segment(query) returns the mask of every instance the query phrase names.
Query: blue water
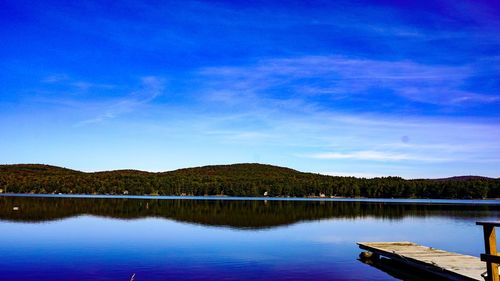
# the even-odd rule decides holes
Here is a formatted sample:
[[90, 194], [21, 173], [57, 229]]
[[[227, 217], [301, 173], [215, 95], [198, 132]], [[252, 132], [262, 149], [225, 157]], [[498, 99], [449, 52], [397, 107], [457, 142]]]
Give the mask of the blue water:
[[[247, 202], [256, 198], [223, 198], [246, 202], [218, 201], [222, 198], [176, 198], [140, 197], [130, 196], [124, 201], [123, 197], [108, 196], [64, 198], [2, 197], [4, 207], [0, 224], [0, 280], [130, 280], [134, 273], [136, 281], [173, 280], [396, 280], [391, 275], [356, 260], [360, 251], [355, 243], [359, 241], [411, 241], [441, 249], [477, 256], [483, 251], [482, 229], [474, 223], [478, 220], [499, 220], [500, 212], [497, 202], [473, 201], [459, 201], [470, 205], [466, 208], [457, 207], [448, 200], [431, 200], [441, 205], [429, 208], [430, 200], [355, 200], [361, 202], [348, 202], [344, 199], [274, 202], [281, 199], [267, 198], [263, 201]], [[81, 204], [73, 213], [67, 215], [61, 206], [73, 206]], [[259, 222], [270, 216], [276, 217], [276, 223], [263, 224], [261, 228]], [[193, 210], [201, 210], [194, 219], [183, 219]], [[210, 214], [210, 208], [216, 204], [205, 200], [217, 200], [218, 211]], [[359, 213], [347, 211], [340, 216], [337, 210], [359, 208]], [[86, 211], [97, 200], [104, 207]], [[141, 215], [135, 216], [136, 206], [147, 208]], [[173, 199], [184, 200], [181, 205], [169, 205]], [[107, 209], [116, 205], [119, 214]], [[22, 206], [16, 211], [10, 211], [12, 206]], [[389, 202], [398, 206], [386, 206], [382, 202]], [[322, 211], [328, 207], [332, 209], [331, 213]], [[303, 210], [292, 214], [293, 209]]]

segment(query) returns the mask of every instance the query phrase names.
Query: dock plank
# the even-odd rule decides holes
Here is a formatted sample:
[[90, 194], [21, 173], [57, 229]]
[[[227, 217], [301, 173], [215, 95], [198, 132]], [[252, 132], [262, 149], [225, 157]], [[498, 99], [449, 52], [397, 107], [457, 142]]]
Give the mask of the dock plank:
[[403, 263], [422, 270], [433, 273], [450, 280], [479, 280], [483, 281], [485, 279], [480, 275], [486, 272], [486, 264], [477, 257], [455, 253], [420, 245], [410, 242], [357, 242], [360, 248]]

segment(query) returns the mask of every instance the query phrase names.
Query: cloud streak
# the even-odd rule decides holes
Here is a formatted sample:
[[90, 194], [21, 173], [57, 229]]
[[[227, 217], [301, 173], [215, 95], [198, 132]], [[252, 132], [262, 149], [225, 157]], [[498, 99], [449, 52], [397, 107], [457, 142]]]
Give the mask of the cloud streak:
[[346, 153], [332, 152], [318, 153], [304, 156], [316, 159], [349, 159], [371, 161], [404, 161], [409, 160], [423, 162], [443, 162], [450, 161], [450, 159], [431, 157], [424, 157], [420, 155], [415, 155], [399, 153], [395, 153], [380, 151], [355, 151]]
[[141, 85], [140, 89], [133, 91], [125, 97], [102, 106], [103, 107], [99, 110], [103, 112], [96, 117], [84, 120], [76, 124], [76, 126], [80, 126], [102, 122], [106, 120], [115, 118], [123, 114], [129, 113], [135, 110], [141, 106], [149, 103], [162, 94], [164, 87], [164, 81], [156, 76], [151, 76], [141, 78]]
[[398, 96], [411, 102], [433, 104], [447, 107], [459, 105], [466, 106], [472, 103], [495, 103], [500, 101], [500, 95], [467, 90], [467, 82], [480, 71], [478, 65], [432, 65], [416, 63], [408, 60], [396, 61], [389, 61], [366, 59], [358, 59], [335, 56], [307, 56], [303, 57], [262, 60], [252, 65], [233, 67], [210, 67], [201, 70], [199, 74], [203, 76], [209, 81], [212, 88], [218, 90], [224, 89], [226, 96], [229, 90], [241, 96], [258, 95], [265, 96], [276, 96], [277, 88], [281, 89], [283, 97], [293, 97], [310, 98], [316, 96], [327, 96], [331, 98], [344, 99], [360, 97], [366, 98], [371, 93], [370, 99], [378, 100], [372, 93], [382, 91]]

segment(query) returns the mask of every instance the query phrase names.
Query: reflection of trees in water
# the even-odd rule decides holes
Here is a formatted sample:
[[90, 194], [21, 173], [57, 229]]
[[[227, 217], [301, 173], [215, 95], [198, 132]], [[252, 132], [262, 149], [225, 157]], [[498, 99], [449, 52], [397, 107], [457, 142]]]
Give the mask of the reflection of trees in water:
[[[423, 217], [428, 216], [445, 216], [457, 218], [470, 218], [500, 215], [500, 205], [447, 205], [425, 204], [405, 204], [370, 202], [309, 201], [272, 201], [250, 200], [191, 200], [187, 199], [167, 200], [158, 199], [74, 198], [9, 197], [0, 197], [0, 219], [9, 221], [40, 222], [59, 219], [81, 215], [91, 215], [124, 219], [129, 219], [149, 217], [159, 217], [186, 222], [217, 226], [228, 226], [238, 228], [264, 228], [291, 224], [301, 221], [307, 221], [334, 218], [343, 218], [352, 219], [360, 217], [373, 217], [387, 219], [400, 219], [407, 216]], [[20, 210], [13, 210], [16, 206]]]

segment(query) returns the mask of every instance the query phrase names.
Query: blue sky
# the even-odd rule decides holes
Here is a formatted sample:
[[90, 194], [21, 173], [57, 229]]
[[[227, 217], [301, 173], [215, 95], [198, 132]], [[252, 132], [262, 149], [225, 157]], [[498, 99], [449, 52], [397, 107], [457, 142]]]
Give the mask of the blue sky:
[[0, 6], [0, 163], [44, 163], [88, 171], [129, 168], [156, 171], [203, 165], [255, 162], [285, 166], [304, 171], [336, 175], [375, 176], [399, 175], [407, 178], [471, 175], [500, 176], [500, 4], [496, 1], [152, 1], [41, 1], [3, 0]]

